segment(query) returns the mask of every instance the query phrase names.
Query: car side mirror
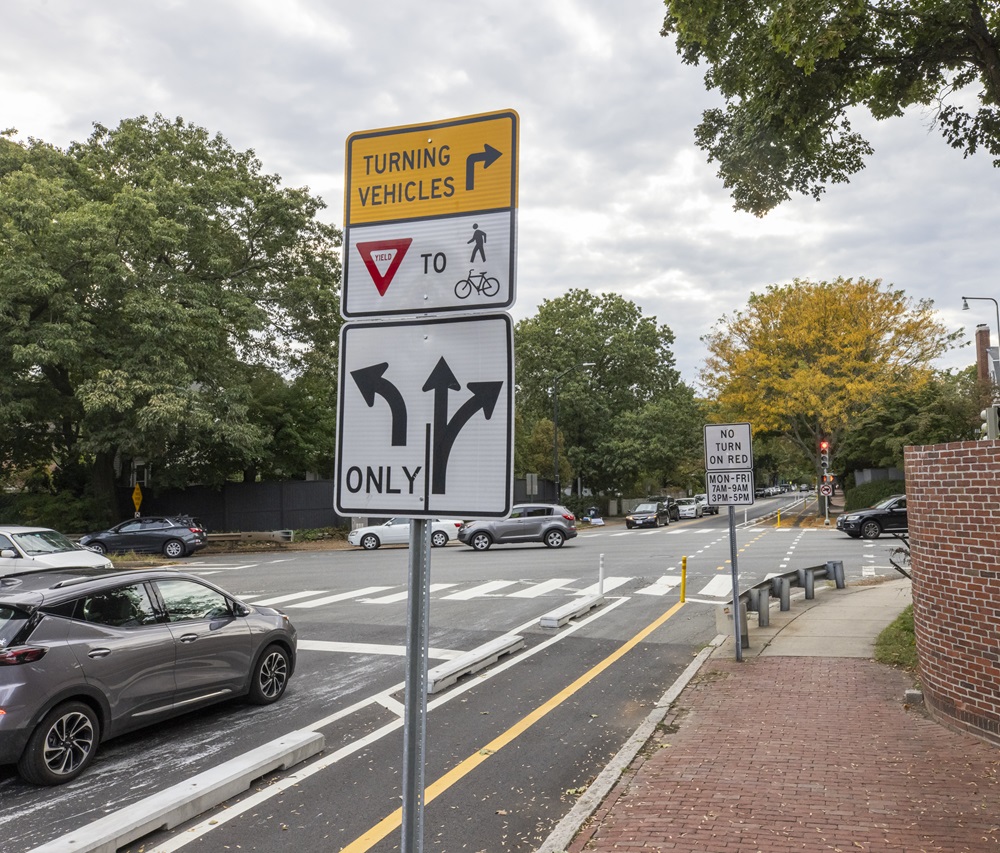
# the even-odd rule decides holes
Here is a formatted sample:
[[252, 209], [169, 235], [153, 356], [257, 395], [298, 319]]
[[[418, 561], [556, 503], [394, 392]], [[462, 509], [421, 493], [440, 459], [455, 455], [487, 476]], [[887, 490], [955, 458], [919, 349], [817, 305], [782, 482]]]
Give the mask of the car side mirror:
[[18, 555], [16, 551], [10, 548], [6, 549], [0, 550], [0, 558], [4, 558], [9, 559], [17, 558]]
[[234, 602], [233, 609], [234, 614], [238, 617], [246, 617], [252, 612], [249, 606], [239, 602]]

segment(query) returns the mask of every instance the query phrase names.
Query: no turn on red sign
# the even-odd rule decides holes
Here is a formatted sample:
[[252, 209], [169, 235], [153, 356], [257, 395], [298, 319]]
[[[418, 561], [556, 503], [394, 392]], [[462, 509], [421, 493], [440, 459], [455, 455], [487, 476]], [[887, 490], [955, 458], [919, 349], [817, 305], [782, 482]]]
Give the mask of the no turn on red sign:
[[754, 503], [752, 432], [750, 423], [704, 425], [704, 434], [707, 501], [709, 505], [749, 505]]

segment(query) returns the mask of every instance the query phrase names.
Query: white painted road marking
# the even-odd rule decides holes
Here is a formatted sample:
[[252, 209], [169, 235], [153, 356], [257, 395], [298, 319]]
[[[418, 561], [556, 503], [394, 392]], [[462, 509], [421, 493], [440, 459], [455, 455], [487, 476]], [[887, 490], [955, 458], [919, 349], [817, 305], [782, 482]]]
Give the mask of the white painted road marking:
[[647, 587], [634, 591], [638, 594], [658, 596], [668, 593], [681, 583], [681, 576], [677, 575], [675, 576], [662, 576], [655, 582]]
[[468, 600], [479, 597], [485, 597], [496, 591], [512, 585], [517, 581], [491, 581], [464, 591], [445, 596], [440, 600]]
[[514, 598], [533, 598], [541, 596], [548, 592], [562, 588], [567, 584], [572, 583], [574, 579], [555, 578], [547, 581], [541, 582], [524, 589], [508, 594], [507, 597]]
[[371, 595], [380, 592], [391, 589], [391, 586], [375, 586], [329, 596], [306, 602], [288, 605], [289, 608], [314, 608], [328, 604]]
[[[360, 600], [360, 603], [369, 604], [381, 604], [394, 603], [404, 601], [408, 598], [409, 590], [397, 593], [394, 593], [376, 598], [365, 598]], [[432, 593], [436, 592], [456, 586], [456, 583], [439, 583], [437, 584], [431, 584], [429, 590]]]
[[[363, 654], [397, 656], [404, 657], [406, 653], [406, 646], [401, 646], [361, 643], [300, 640], [298, 644], [298, 650], [332, 652], [354, 654]], [[429, 657], [435, 659], [452, 660], [460, 656], [465, 652], [453, 650], [430, 648], [428, 652]]]

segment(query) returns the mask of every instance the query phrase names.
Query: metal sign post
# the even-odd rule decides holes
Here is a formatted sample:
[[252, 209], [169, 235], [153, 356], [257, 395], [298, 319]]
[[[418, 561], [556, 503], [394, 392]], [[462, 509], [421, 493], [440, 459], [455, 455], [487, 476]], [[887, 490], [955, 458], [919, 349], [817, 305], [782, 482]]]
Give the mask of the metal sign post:
[[735, 647], [737, 662], [742, 662], [742, 629], [739, 597], [737, 548], [734, 505], [729, 505], [728, 510], [729, 532], [730, 541], [733, 613]]
[[423, 807], [426, 736], [426, 712], [430, 585], [430, 559], [432, 522], [425, 519], [411, 519], [409, 547], [409, 583], [404, 704], [405, 708], [402, 789], [402, 853], [420, 853], [423, 848]]
[[750, 505], [754, 503], [752, 432], [750, 423], [704, 425], [707, 503], [714, 506], [728, 505], [732, 584], [732, 598], [736, 661], [742, 661], [742, 631], [739, 595], [737, 549], [734, 505]]
[[422, 852], [428, 665], [431, 517], [453, 515], [466, 519], [504, 517], [511, 513], [513, 485], [513, 320], [504, 310], [515, 303], [519, 117], [512, 109], [444, 120], [354, 133], [347, 139], [341, 313], [346, 321], [340, 336], [335, 507], [340, 515], [396, 515], [410, 518], [409, 585], [405, 681], [401, 851]]

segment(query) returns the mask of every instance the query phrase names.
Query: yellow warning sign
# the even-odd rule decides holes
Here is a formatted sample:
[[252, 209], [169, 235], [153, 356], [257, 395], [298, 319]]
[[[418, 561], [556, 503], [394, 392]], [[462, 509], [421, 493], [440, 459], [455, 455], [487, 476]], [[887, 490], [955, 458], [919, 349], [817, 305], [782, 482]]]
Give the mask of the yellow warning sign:
[[454, 214], [517, 208], [518, 114], [509, 110], [452, 119], [439, 122], [359, 132], [348, 137], [346, 148], [345, 222], [346, 226], [444, 216]]
[[138, 512], [143, 498], [142, 491], [138, 483], [136, 483], [132, 493], [132, 498], [136, 512]]

